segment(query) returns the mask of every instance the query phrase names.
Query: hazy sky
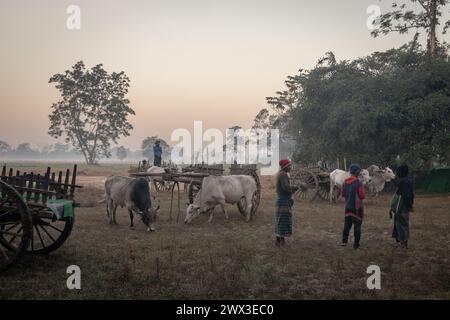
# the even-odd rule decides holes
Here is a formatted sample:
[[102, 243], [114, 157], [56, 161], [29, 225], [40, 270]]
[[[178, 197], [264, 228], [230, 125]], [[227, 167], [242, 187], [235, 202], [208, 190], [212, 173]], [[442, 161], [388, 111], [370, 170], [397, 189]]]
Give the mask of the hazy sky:
[[[413, 35], [372, 38], [366, 24], [369, 15], [366, 11], [369, 5], [380, 5], [384, 10], [392, 1], [364, 0], [239, 0], [166, 0], [162, 1], [138, 0], [60, 0], [0, 0], [0, 37], [1, 41], [0, 60], [0, 140], [5, 140], [13, 145], [26, 141], [36, 146], [55, 142], [47, 134], [50, 105], [58, 100], [58, 91], [47, 82], [50, 76], [68, 69], [78, 60], [83, 60], [89, 68], [101, 62], [108, 71], [124, 71], [132, 81], [128, 98], [137, 115], [130, 119], [134, 127], [131, 136], [119, 142], [133, 148], [138, 148], [144, 136], [158, 135], [168, 139], [175, 128], [193, 129], [193, 120], [203, 120], [206, 128], [214, 127], [221, 129], [234, 125], [251, 126], [254, 116], [265, 104], [265, 97], [283, 88], [285, 77], [301, 68], [311, 68], [326, 51], [333, 51], [339, 59], [349, 59], [398, 46], [411, 39]], [[68, 30], [66, 9], [71, 3], [81, 7], [81, 30]]]

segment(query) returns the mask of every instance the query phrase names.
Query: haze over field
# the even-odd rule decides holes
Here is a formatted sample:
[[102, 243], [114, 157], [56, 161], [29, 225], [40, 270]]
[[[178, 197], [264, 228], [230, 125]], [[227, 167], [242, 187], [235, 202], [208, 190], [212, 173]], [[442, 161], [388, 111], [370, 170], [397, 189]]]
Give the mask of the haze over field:
[[[223, 129], [234, 125], [251, 126], [254, 116], [265, 104], [265, 97], [282, 88], [285, 77], [300, 68], [311, 68], [325, 52], [332, 50], [338, 59], [349, 59], [399, 46], [410, 39], [412, 35], [391, 35], [381, 38], [372, 38], [366, 24], [369, 16], [367, 7], [374, 4], [384, 9], [390, 3], [373, 0], [324, 1], [276, 0], [264, 1], [213, 1], [207, 0], [181, 1], [123, 1], [111, 0], [85, 1], [19, 1], [7, 0], [0, 3], [0, 36], [2, 40], [0, 55], [0, 99], [1, 103], [0, 138], [14, 146], [25, 141], [37, 146], [56, 142], [47, 135], [50, 105], [58, 100], [58, 91], [47, 82], [50, 76], [68, 69], [78, 60], [83, 60], [89, 68], [101, 62], [108, 71], [124, 71], [132, 81], [128, 97], [137, 116], [130, 118], [134, 128], [130, 136], [119, 142], [136, 150], [145, 136], [158, 135], [169, 141], [171, 132], [176, 128], [193, 129], [193, 120], [203, 120], [205, 128], [213, 127]], [[68, 30], [66, 9], [72, 3], [81, 7], [81, 30]]]

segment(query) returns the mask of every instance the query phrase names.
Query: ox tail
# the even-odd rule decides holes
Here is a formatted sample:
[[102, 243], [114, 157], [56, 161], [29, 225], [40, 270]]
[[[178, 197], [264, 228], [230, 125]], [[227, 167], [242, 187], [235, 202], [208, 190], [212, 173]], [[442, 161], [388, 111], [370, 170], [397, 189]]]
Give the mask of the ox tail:
[[106, 203], [106, 194], [102, 196], [104, 197], [97, 202], [97, 203], [102, 204], [102, 203]]

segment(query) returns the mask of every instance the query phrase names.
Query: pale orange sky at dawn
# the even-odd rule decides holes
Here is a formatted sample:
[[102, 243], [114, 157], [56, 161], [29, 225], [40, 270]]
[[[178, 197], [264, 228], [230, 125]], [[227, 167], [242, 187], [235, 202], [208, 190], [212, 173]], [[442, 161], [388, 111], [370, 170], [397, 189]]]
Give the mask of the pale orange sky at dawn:
[[[119, 144], [135, 149], [139, 148], [142, 139], [148, 136], [157, 135], [169, 141], [171, 132], [177, 128], [193, 129], [193, 120], [203, 120], [205, 128], [223, 129], [235, 125], [250, 127], [256, 114], [265, 104], [265, 98], [282, 89], [287, 75], [296, 73], [299, 68], [311, 68], [326, 51], [333, 51], [338, 59], [350, 59], [399, 46], [412, 38], [412, 34], [400, 36], [394, 35], [373, 39], [366, 24], [368, 18], [367, 7], [378, 4], [383, 10], [389, 7], [391, 1], [365, 0], [295, 1], [291, 0], [249, 1], [221, 0], [166, 1], [132, 0], [128, 1], [106, 0], [51, 1], [47, 0], [20, 1], [2, 0], [0, 4], [0, 31], [1, 39], [0, 62], [0, 139], [14, 146], [22, 142], [30, 142], [35, 147], [56, 141], [47, 135], [49, 125], [48, 116], [51, 104], [58, 100], [58, 91], [48, 81], [52, 75], [68, 69], [79, 60], [83, 60], [89, 68], [101, 62], [107, 71], [124, 71], [132, 81], [128, 97], [137, 116], [129, 118], [134, 127], [130, 137], [120, 140]], [[72, 4], [78, 5], [81, 10], [81, 30], [67, 30], [67, 7]]]

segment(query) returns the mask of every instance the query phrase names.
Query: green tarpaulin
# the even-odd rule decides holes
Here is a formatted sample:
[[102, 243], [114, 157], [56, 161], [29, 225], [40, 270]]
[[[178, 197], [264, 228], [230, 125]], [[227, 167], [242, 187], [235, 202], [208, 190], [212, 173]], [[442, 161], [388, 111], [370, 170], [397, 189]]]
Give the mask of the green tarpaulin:
[[429, 173], [424, 182], [422, 186], [425, 192], [436, 193], [441, 193], [450, 192], [450, 168], [441, 168], [437, 169], [434, 169]]
[[47, 203], [47, 207], [51, 209], [55, 215], [58, 220], [68, 217], [73, 217], [73, 203], [71, 200], [59, 199], [57, 200], [48, 200]]

